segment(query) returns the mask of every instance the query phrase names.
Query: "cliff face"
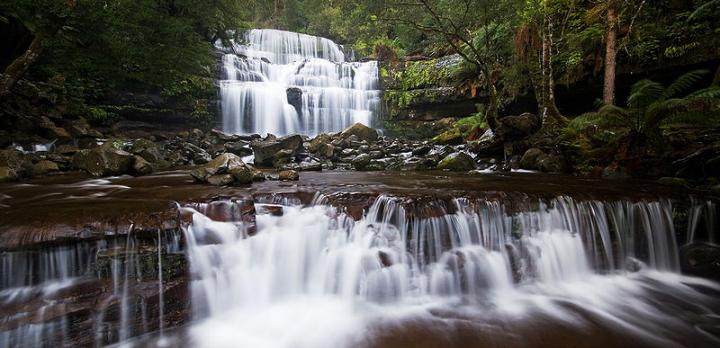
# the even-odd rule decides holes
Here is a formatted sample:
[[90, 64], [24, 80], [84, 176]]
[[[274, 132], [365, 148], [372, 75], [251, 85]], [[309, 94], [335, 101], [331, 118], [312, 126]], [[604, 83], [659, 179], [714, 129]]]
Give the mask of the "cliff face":
[[429, 121], [450, 117], [464, 117], [476, 112], [476, 103], [481, 103], [482, 99], [476, 92], [471, 83], [475, 77], [472, 71], [458, 54], [439, 58], [409, 61], [383, 62], [380, 71], [382, 87], [384, 91], [384, 98], [385, 116], [387, 120], [402, 121], [406, 120]]

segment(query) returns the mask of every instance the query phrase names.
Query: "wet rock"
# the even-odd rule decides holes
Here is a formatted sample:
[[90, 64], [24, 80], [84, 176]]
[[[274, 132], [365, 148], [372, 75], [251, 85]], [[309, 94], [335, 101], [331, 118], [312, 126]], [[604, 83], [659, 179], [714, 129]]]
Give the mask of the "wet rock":
[[381, 171], [386, 169], [386, 163], [381, 161], [375, 160], [371, 160], [364, 168], [365, 171]]
[[442, 145], [454, 145], [463, 144], [464, 140], [463, 134], [459, 128], [452, 128], [438, 135], [432, 139], [434, 143]]
[[552, 154], [547, 154], [549, 155], [541, 156], [538, 160], [537, 164], [539, 170], [546, 173], [560, 173], [564, 172], [565, 167], [563, 158], [561, 156]]
[[92, 129], [84, 118], [79, 118], [79, 119], [71, 121], [67, 127], [68, 130], [73, 137], [78, 138], [99, 138], [103, 136], [98, 130]]
[[302, 137], [299, 135], [292, 135], [275, 139], [269, 136], [267, 140], [251, 142], [251, 146], [255, 157], [254, 161], [256, 165], [270, 167], [277, 158], [277, 156], [280, 151], [287, 150], [292, 155], [297, 153], [302, 149], [303, 141]]
[[301, 114], [302, 108], [302, 89], [295, 87], [289, 87], [286, 91], [288, 103], [293, 106], [298, 114]]
[[13, 149], [8, 149], [4, 150], [0, 150], [0, 166], [7, 167], [17, 171], [19, 169], [20, 169], [24, 161], [24, 157], [23, 153], [17, 150]]
[[59, 168], [57, 163], [47, 160], [41, 160], [33, 165], [32, 170], [32, 174], [35, 175], [43, 175], [48, 173], [51, 172], [59, 171]]
[[539, 170], [539, 159], [546, 155], [541, 149], [535, 148], [530, 148], [525, 152], [520, 160], [519, 166], [523, 169], [532, 170]]
[[71, 139], [72, 137], [68, 131], [63, 128], [56, 126], [54, 122], [47, 117], [41, 117], [40, 119], [39, 126], [44, 134], [46, 136], [52, 139], [56, 139], [65, 140]]
[[540, 128], [540, 120], [538, 116], [530, 113], [525, 113], [517, 116], [507, 116], [498, 120], [498, 126], [497, 133], [505, 140], [515, 140], [524, 138], [532, 134]]
[[240, 167], [244, 167], [245, 165], [243, 161], [236, 154], [226, 153], [218, 156], [206, 164], [191, 171], [191, 174], [196, 181], [203, 182], [207, 182], [210, 176], [217, 175], [227, 174]]
[[57, 147], [55, 152], [62, 155], [73, 155], [78, 151], [79, 151], [78, 147], [77, 147], [73, 145], [64, 144]]
[[378, 138], [378, 134], [376, 130], [372, 128], [368, 127], [361, 123], [355, 123], [354, 125], [342, 131], [341, 135], [348, 140], [351, 136], [355, 136], [357, 140], [376, 141]]
[[195, 164], [204, 164], [209, 162], [213, 158], [210, 154], [202, 148], [198, 146], [191, 143], [182, 143], [181, 147], [184, 157], [188, 159]]
[[366, 154], [362, 154], [357, 156], [351, 161], [352, 166], [357, 170], [364, 170], [371, 161], [371, 159], [370, 155]]
[[222, 141], [227, 142], [231, 142], [241, 140], [241, 138], [239, 135], [229, 134], [216, 129], [212, 129], [210, 134], [214, 137]]
[[75, 167], [86, 171], [94, 176], [100, 176], [119, 175], [128, 173], [132, 167], [134, 159], [133, 155], [125, 151], [115, 148], [111, 141], [107, 143], [91, 150], [82, 150], [77, 152], [73, 157], [72, 162]]
[[472, 158], [467, 154], [463, 152], [455, 152], [442, 159], [438, 164], [437, 168], [442, 170], [459, 171], [467, 171], [475, 169], [475, 164]]
[[142, 157], [137, 155], [134, 158], [133, 171], [137, 174], [142, 175], [146, 175], [152, 173], [154, 170], [153, 166], [146, 160]]
[[412, 154], [414, 156], [424, 156], [428, 154], [432, 149], [432, 147], [428, 145], [424, 145], [413, 149]]
[[14, 169], [11, 168], [6, 166], [0, 166], [0, 182], [12, 181], [17, 179], [19, 177], [18, 176]]
[[207, 182], [212, 185], [217, 186], [225, 186], [233, 183], [234, 179], [233, 175], [229, 174], [219, 174], [217, 175], [212, 175], [207, 178]]
[[147, 161], [152, 163], [156, 163], [162, 160], [163, 157], [159, 148], [155, 143], [147, 139], [140, 138], [134, 141], [130, 149], [131, 153], [138, 155]]
[[330, 143], [333, 140], [331, 136], [327, 134], [323, 133], [318, 135], [309, 142], [308, 147], [308, 151], [312, 153], [317, 153], [324, 149], [326, 145]]
[[239, 166], [229, 170], [229, 172], [233, 177], [236, 184], [250, 184], [254, 181], [255, 175], [255, 171], [248, 166]]
[[281, 171], [278, 175], [278, 179], [282, 181], [294, 181], [299, 180], [299, 174], [297, 171], [293, 170], [283, 170], [285, 171]]
[[241, 157], [252, 155], [253, 151], [247, 145], [247, 143], [240, 141], [236, 142], [229, 142], [224, 144], [224, 148], [226, 152], [232, 153]]

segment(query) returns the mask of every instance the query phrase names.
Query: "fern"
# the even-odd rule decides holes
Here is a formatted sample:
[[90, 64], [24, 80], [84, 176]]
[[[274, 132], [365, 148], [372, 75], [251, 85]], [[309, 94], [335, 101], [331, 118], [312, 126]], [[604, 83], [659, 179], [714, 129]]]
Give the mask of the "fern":
[[703, 78], [703, 76], [710, 72], [706, 70], [696, 70], [687, 73], [681, 76], [677, 79], [669, 86], [665, 90], [663, 94], [663, 98], [669, 98], [673, 97], [678, 96], [682, 93], [690, 89], [692, 86]]

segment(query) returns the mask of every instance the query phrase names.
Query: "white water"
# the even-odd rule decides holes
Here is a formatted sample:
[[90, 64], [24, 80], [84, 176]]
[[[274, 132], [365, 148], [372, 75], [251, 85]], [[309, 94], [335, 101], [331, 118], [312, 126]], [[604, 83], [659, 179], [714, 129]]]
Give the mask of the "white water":
[[[679, 300], [700, 305], [710, 299], [689, 285], [701, 285], [720, 291], [717, 284], [676, 275], [679, 266], [669, 201], [641, 202], [579, 202], [567, 197], [556, 198], [548, 205], [541, 203], [537, 210], [510, 214], [500, 202], [456, 200], [456, 213], [426, 218], [413, 217], [394, 197], [379, 197], [362, 220], [356, 222], [329, 206], [283, 206], [283, 216], [257, 215], [257, 234], [248, 238], [243, 223], [214, 221], [189, 207], [194, 221], [185, 228], [193, 280], [191, 288], [194, 314], [201, 321], [191, 328], [192, 346], [207, 347], [255, 346], [260, 347], [336, 347], [366, 345], [373, 331], [391, 330], [404, 322], [437, 324], [431, 312], [439, 309], [462, 313], [476, 320], [522, 321], [537, 316], [582, 328], [591, 328], [599, 322], [652, 345], [669, 345], [674, 332], [694, 332], [695, 328], [656, 306], [653, 292], [660, 291]], [[598, 322], [586, 321], [568, 302], [588, 311]], [[626, 265], [643, 268], [635, 274], [626, 269]]]
[[[249, 30], [245, 36], [245, 44], [233, 44], [234, 53], [226, 54], [223, 58], [225, 78], [220, 84], [222, 105], [223, 131], [230, 133], [270, 133], [280, 135], [299, 133], [314, 135], [319, 133], [339, 131], [357, 122], [371, 126], [373, 118], [379, 107], [378, 72], [376, 61], [362, 62], [348, 62], [340, 46], [327, 39], [296, 33], [269, 29], [259, 30]], [[288, 87], [302, 91], [297, 110], [288, 100]]]

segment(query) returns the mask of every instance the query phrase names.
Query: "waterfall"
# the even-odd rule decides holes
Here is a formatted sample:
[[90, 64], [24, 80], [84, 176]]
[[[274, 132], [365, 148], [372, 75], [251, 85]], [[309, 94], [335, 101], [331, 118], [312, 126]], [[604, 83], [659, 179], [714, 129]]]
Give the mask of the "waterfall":
[[[230, 346], [238, 342], [256, 346], [289, 347], [322, 347], [353, 346], [363, 338], [357, 336], [358, 327], [369, 326], [385, 317], [400, 318], [402, 313], [423, 313], [428, 305], [449, 308], [464, 304], [488, 306], [501, 318], [534, 311], [559, 320], [584, 323], [567, 303], [600, 311], [602, 320], [612, 319], [623, 323], [617, 330], [627, 330], [647, 342], [668, 344], [655, 330], [673, 320], [672, 315], [653, 308], [652, 294], [647, 291], [662, 283], [664, 290], [692, 301], [708, 301], [707, 296], [688, 286], [695, 283], [720, 291], [719, 285], [677, 275], [679, 264], [670, 201], [578, 201], [566, 196], [537, 204], [537, 208], [511, 213], [509, 207], [498, 201], [458, 199], [442, 213], [424, 217], [406, 209], [399, 198], [381, 195], [357, 222], [335, 207], [321, 204], [325, 199], [315, 199], [319, 204], [306, 207], [295, 205], [273, 205], [274, 214], [257, 214], [256, 233], [247, 234], [248, 223], [237, 217], [215, 220], [190, 206], [182, 210], [192, 215], [192, 222], [184, 226], [193, 281], [191, 287], [194, 312], [199, 322], [192, 329], [193, 345], [210, 347]], [[309, 334], [313, 327], [323, 327], [323, 337]], [[694, 331], [692, 327], [679, 323], [683, 330]], [[259, 211], [270, 211], [261, 204], [256, 204]]]
[[314, 135], [319, 133], [339, 131], [357, 122], [363, 123], [370, 126], [379, 108], [380, 98], [377, 61], [348, 62], [340, 46], [328, 39], [285, 31], [265, 29], [259, 30], [255, 29], [247, 32], [243, 43], [233, 43], [233, 53], [226, 53], [223, 58], [224, 80], [220, 81], [222, 109], [223, 131], [230, 133], [270, 133], [280, 135], [299, 133]]

